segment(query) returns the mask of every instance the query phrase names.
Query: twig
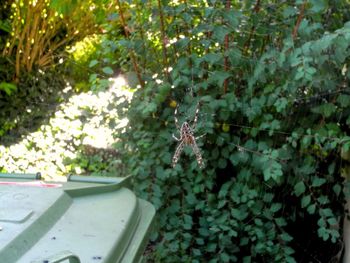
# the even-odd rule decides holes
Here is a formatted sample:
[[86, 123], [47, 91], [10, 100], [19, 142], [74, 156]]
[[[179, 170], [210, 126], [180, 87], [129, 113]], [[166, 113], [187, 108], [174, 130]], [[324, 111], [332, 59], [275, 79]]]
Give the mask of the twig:
[[[249, 34], [248, 39], [244, 45], [243, 51], [244, 49], [243, 53], [245, 56], [248, 52], [248, 51], [251, 41], [252, 38], [256, 28], [257, 27], [253, 24]], [[260, 0], [257, 0], [255, 5], [253, 9], [253, 12], [256, 14], [258, 14], [260, 10]]]
[[169, 76], [168, 71], [168, 64], [167, 57], [166, 44], [167, 40], [165, 30], [164, 14], [163, 13], [161, 2], [162, 1], [158, 0], [158, 4], [160, 23], [160, 27], [162, 42], [163, 61], [163, 65], [165, 69], [165, 73], [168, 79]]
[[[225, 37], [224, 42], [224, 49], [226, 54], [224, 58], [224, 69], [226, 73], [229, 69], [229, 62], [227, 52], [229, 49], [229, 45], [230, 37], [228, 33]], [[229, 80], [227, 77], [224, 81], [224, 94], [226, 94], [227, 93]], [[228, 13], [230, 10], [231, 5], [231, 1], [230, 0], [226, 0], [226, 3], [225, 8]]]

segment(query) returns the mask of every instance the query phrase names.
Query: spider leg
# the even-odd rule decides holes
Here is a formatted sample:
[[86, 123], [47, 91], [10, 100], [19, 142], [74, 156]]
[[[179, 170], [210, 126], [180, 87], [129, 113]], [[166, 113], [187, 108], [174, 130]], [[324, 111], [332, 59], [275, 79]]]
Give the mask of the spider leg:
[[176, 140], [177, 141], [181, 141], [181, 138], [177, 138], [174, 134], [172, 134], [172, 138]]
[[197, 140], [205, 136], [207, 134], [203, 134], [197, 137], [194, 138]]
[[174, 119], [176, 128], [179, 130], [181, 129], [179, 125], [178, 120], [176, 116], [177, 116], [177, 112], [178, 108], [177, 106], [174, 112]]
[[192, 130], [194, 130], [196, 126], [198, 119], [199, 111], [199, 107], [200, 103], [198, 103], [196, 109], [193, 122], [192, 126]]
[[172, 159], [172, 167], [176, 167], [175, 166], [177, 163], [183, 150], [184, 146], [184, 141], [181, 141], [178, 145], [176, 149], [175, 153]]
[[204, 164], [202, 156], [200, 152], [200, 150], [197, 145], [195, 141], [193, 141], [193, 143], [191, 145], [193, 151], [196, 157], [197, 162], [200, 168], [204, 168]]

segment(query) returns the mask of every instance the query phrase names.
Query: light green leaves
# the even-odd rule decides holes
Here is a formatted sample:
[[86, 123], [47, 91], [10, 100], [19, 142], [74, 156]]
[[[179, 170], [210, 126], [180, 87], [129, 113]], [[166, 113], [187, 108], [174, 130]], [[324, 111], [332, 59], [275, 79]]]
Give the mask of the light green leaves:
[[91, 68], [98, 64], [100, 62], [97, 60], [91, 60], [89, 64], [90, 69]]
[[110, 75], [112, 75], [114, 73], [111, 67], [103, 67], [102, 70], [105, 74]]
[[14, 84], [6, 82], [1, 82], [0, 85], [0, 91], [3, 91], [9, 96], [14, 92], [17, 90], [17, 86]]

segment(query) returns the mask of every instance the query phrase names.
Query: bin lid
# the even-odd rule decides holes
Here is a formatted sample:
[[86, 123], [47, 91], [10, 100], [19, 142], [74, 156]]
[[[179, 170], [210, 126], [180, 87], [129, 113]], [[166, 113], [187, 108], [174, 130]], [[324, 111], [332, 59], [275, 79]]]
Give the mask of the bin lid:
[[130, 178], [109, 178], [72, 176], [69, 181], [62, 183], [51, 183], [0, 175], [0, 261], [9, 263], [16, 262], [82, 262], [86, 263], [93, 262], [134, 262], [141, 256], [146, 243], [150, 227], [155, 214], [155, 209], [151, 204], [143, 200], [138, 199], [135, 194], [125, 186], [130, 182]]

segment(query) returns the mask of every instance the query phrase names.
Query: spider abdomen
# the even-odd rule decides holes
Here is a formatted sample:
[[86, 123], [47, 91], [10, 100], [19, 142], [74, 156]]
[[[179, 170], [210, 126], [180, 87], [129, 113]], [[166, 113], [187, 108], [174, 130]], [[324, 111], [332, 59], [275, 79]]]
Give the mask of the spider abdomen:
[[[180, 155], [183, 150], [185, 145], [191, 146], [192, 149], [195, 155], [200, 168], [203, 168], [204, 166], [203, 160], [199, 149], [196, 143], [196, 138], [194, 137], [194, 133], [188, 122], [184, 122], [179, 128], [177, 119], [175, 116], [175, 124], [178, 129], [179, 129], [180, 133], [180, 139], [176, 138], [173, 134], [173, 138], [179, 142], [172, 160], [172, 165], [174, 168], [179, 159]], [[196, 115], [193, 122], [193, 126], [192, 127], [194, 128], [197, 122], [197, 119], [198, 109], [197, 107], [196, 114]], [[175, 114], [176, 116], [177, 109], [175, 110]]]

